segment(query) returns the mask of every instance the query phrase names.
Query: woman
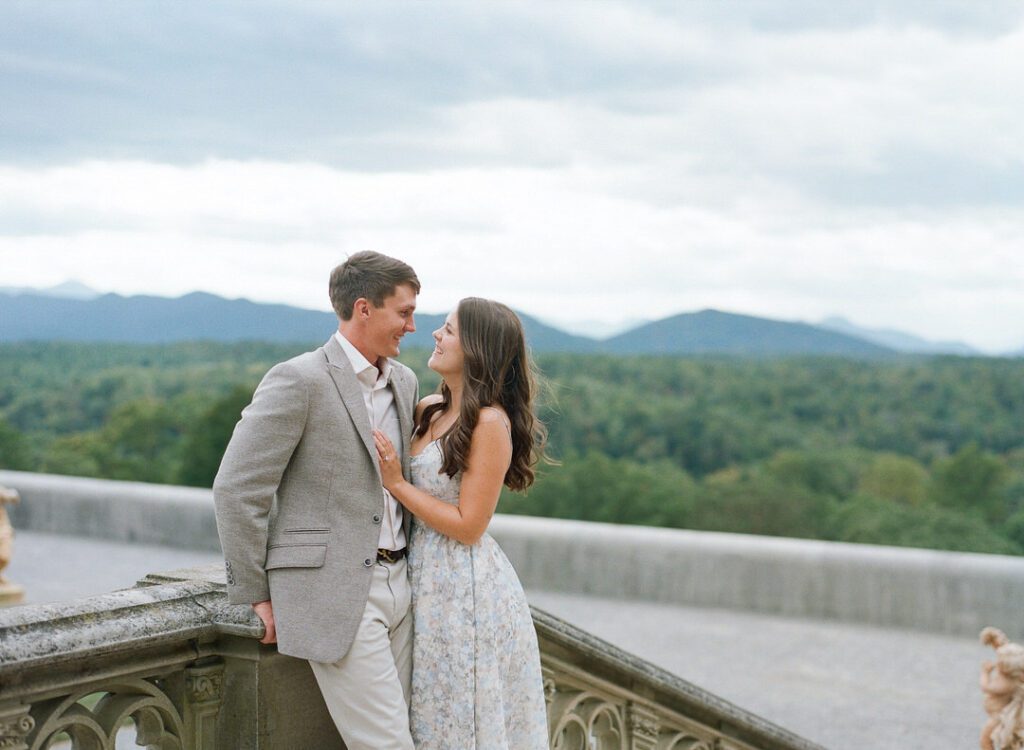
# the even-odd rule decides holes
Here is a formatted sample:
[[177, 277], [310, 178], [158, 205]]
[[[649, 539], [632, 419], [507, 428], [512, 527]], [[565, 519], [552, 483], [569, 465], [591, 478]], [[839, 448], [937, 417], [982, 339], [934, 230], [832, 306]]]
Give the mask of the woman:
[[417, 407], [410, 482], [404, 479], [392, 445], [380, 431], [375, 433], [384, 487], [415, 516], [408, 553], [413, 599], [414, 634], [411, 727], [417, 750], [548, 750], [546, 712], [536, 635], [523, 589], [506, 557], [486, 531], [504, 484], [514, 490], [527, 489], [534, 477], [532, 466], [542, 451], [544, 431], [532, 412], [533, 386], [521, 322], [508, 306], [477, 298], [466, 298], [433, 335], [436, 345], [427, 365], [443, 377], [440, 393], [424, 398]]

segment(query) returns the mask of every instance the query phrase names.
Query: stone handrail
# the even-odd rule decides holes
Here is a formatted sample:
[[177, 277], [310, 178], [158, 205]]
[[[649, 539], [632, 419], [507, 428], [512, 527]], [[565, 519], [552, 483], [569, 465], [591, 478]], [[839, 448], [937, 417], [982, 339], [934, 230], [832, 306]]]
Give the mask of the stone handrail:
[[[127, 731], [141, 745], [169, 750], [262, 749], [303, 747], [342, 748], [306, 662], [279, 655], [274, 647], [258, 644], [263, 628], [249, 608], [228, 605], [219, 565], [148, 576], [134, 588], [63, 604], [14, 607], [0, 612], [0, 748], [7, 750], [41, 750], [62, 735], [80, 750], [114, 750], [118, 736]], [[564, 750], [809, 750], [819, 747], [536, 609], [534, 618], [540, 641], [552, 747]]]
[[76, 749], [112, 750], [127, 720], [134, 719], [134, 731], [141, 744], [160, 748], [231, 747], [209, 742], [216, 727], [213, 719], [220, 707], [225, 667], [216, 642], [223, 637], [259, 638], [261, 627], [247, 607], [229, 607], [222, 592], [206, 581], [182, 579], [160, 585], [147, 585], [62, 604], [26, 606], [0, 610], [0, 748], [18, 750], [44, 748], [58, 735], [67, 734]]
[[821, 748], [678, 677], [538, 609], [531, 608], [539, 639], [548, 707], [551, 747], [561, 750], [606, 750], [624, 748], [631, 750], [787, 750]]

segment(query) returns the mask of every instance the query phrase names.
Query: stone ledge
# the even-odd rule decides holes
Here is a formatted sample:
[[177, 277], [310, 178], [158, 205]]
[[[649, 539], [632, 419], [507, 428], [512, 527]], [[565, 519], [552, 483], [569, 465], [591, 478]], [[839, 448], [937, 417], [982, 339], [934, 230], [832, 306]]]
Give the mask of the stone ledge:
[[99, 658], [109, 654], [138, 652], [190, 641], [212, 640], [221, 635], [235, 635], [259, 639], [263, 633], [263, 625], [249, 607], [227, 604], [223, 584], [216, 581], [215, 565], [144, 579], [140, 586], [93, 597], [55, 604], [16, 607], [0, 610], [0, 683], [7, 687], [16, 676], [41, 667], [51, 668]]

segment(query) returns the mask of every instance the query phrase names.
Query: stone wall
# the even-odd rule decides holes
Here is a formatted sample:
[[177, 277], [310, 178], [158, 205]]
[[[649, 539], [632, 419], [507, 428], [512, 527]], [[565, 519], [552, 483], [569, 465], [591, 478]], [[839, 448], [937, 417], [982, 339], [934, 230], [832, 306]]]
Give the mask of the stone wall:
[[[1016, 639], [1024, 636], [1024, 558], [627, 526], [497, 515], [490, 529], [513, 563], [527, 588], [707, 607], [715, 607], [906, 628], [975, 637], [984, 625], [995, 624]], [[23, 502], [10, 510], [15, 528], [206, 550], [219, 550], [209, 490], [0, 471], [0, 483], [19, 490]]]

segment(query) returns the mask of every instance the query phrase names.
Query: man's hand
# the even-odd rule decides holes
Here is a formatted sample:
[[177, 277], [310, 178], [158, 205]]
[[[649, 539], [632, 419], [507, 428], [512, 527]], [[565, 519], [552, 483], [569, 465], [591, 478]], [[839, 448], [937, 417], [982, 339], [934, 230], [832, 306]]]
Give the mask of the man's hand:
[[268, 644], [272, 644], [277, 642], [276, 629], [272, 605], [270, 599], [252, 604], [253, 609], [263, 622], [265, 627], [265, 634], [259, 643]]

